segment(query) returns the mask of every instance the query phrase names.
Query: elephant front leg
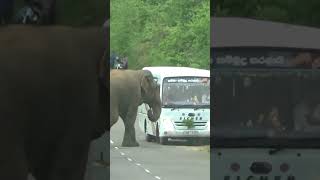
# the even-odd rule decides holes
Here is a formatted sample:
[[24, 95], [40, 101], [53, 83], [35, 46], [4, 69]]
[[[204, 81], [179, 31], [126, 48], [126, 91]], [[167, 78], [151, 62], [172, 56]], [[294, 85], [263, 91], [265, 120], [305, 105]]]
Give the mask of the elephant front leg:
[[134, 126], [137, 114], [137, 108], [135, 108], [128, 112], [125, 118], [123, 119], [125, 127], [125, 131], [122, 144], [123, 147], [135, 147], [139, 146], [139, 143], [136, 141], [135, 128]]
[[133, 124], [129, 123], [124, 123], [125, 125], [125, 131], [122, 144], [123, 147], [135, 147], [139, 146], [139, 144], [136, 140], [135, 132], [134, 123]]

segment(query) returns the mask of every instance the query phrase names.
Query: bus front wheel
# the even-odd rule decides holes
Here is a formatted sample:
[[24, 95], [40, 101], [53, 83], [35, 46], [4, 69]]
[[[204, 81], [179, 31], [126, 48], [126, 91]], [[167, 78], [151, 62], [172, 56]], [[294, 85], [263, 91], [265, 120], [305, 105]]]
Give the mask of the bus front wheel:
[[152, 142], [153, 139], [151, 135], [147, 134], [146, 133], [145, 138], [147, 142]]
[[156, 129], [156, 138], [157, 140], [156, 141], [161, 144], [164, 145], [168, 144], [168, 138], [166, 137], [160, 137], [159, 133], [160, 135], [159, 130], [159, 124], [157, 124]]
[[147, 124], [146, 119], [144, 125], [145, 138], [147, 142], [152, 142], [153, 139], [152, 136], [147, 133]]
[[169, 144], [168, 143], [168, 138], [166, 137], [160, 137], [159, 140], [160, 144], [165, 145]]

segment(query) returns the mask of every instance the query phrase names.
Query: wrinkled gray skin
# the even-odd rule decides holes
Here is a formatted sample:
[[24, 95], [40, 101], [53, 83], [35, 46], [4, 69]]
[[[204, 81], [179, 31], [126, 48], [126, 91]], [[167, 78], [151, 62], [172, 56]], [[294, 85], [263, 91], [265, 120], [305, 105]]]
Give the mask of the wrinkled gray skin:
[[125, 127], [125, 131], [123, 139], [122, 146], [127, 147], [132, 147], [139, 146], [139, 143], [136, 141], [135, 130], [134, 126], [137, 114], [138, 106], [144, 103], [148, 104], [151, 109], [148, 110], [148, 119], [154, 122], [160, 117], [161, 111], [160, 88], [154, 80], [151, 72], [146, 70], [112, 70], [110, 74], [110, 128], [118, 121], [119, 116], [121, 117], [124, 123]]
[[19, 25], [15, 26], [0, 27], [0, 131], [0, 180], [26, 180], [29, 172], [38, 180], [83, 180], [87, 162], [89, 148], [91, 140], [100, 137], [105, 131], [109, 129], [107, 99], [108, 91], [98, 79], [98, 74], [107, 69], [102, 64], [98, 69], [98, 62], [103, 60], [104, 48], [102, 27], [78, 28], [55, 26], [43, 26], [39, 27], [33, 26]]

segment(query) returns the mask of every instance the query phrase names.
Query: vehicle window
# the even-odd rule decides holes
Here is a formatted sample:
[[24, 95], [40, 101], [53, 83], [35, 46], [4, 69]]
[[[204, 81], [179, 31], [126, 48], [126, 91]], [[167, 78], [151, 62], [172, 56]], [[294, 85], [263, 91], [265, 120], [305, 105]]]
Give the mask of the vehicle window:
[[246, 52], [232, 54], [232, 51], [216, 53], [215, 62], [217, 67], [214, 69], [213, 104], [213, 119], [215, 138], [223, 137], [236, 138], [253, 138], [260, 137], [274, 139], [285, 137], [296, 138], [313, 137], [320, 138], [320, 96], [318, 95], [320, 91], [320, 72], [312, 69], [317, 67], [318, 55], [314, 53], [301, 52], [301, 53], [282, 51], [278, 53], [273, 50], [262, 55], [256, 54], [250, 54]]
[[210, 79], [207, 77], [174, 77], [172, 78], [165, 78], [163, 82], [163, 105], [166, 106], [195, 106], [204, 105], [209, 106], [210, 104]]

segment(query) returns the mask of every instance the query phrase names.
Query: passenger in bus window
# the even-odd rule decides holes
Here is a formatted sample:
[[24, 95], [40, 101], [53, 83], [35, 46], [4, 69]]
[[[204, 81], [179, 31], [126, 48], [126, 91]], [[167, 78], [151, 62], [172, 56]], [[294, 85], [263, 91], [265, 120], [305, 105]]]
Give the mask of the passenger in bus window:
[[284, 131], [285, 129], [285, 128], [282, 124], [280, 120], [279, 109], [278, 107], [272, 107], [270, 112], [267, 117], [271, 124], [271, 127], [276, 130], [279, 131]]
[[253, 126], [256, 128], [262, 128], [273, 129], [279, 132], [283, 131], [286, 129], [285, 127], [280, 120], [279, 115], [279, 109], [276, 107], [272, 107], [271, 111], [267, 113], [259, 113], [259, 114], [256, 121], [254, 122]]
[[199, 101], [197, 96], [195, 95], [194, 95], [190, 97], [190, 101], [188, 102], [190, 102], [194, 105], [200, 104], [199, 103]]
[[305, 68], [309, 68], [311, 65], [312, 61], [312, 57], [311, 53], [307, 52], [301, 52], [303, 53], [298, 53], [291, 62], [290, 62], [292, 66], [296, 67]]
[[300, 53], [296, 56], [294, 58], [291, 62], [291, 63], [294, 67], [307, 68], [317, 69], [320, 68], [320, 56], [315, 54], [312, 54], [308, 52], [302, 52], [304, 53]]
[[170, 89], [166, 95], [165, 101], [165, 105], [174, 104], [175, 94], [174, 95], [174, 91], [171, 87]]
[[[240, 124], [243, 124], [248, 127], [253, 127], [253, 126], [257, 127], [263, 124], [263, 122], [262, 121], [260, 125], [257, 121], [258, 117], [261, 112], [263, 108], [260, 99], [257, 98], [261, 93], [258, 86], [256, 79], [248, 77], [243, 77], [245, 78], [241, 79], [241, 84], [238, 89], [236, 93], [237, 93], [237, 103], [241, 104], [239, 110], [238, 110], [241, 121]], [[259, 96], [262, 97], [264, 96]]]
[[317, 69], [320, 68], [320, 56], [316, 57], [314, 60], [313, 58], [312, 67], [313, 69]]
[[259, 113], [257, 119], [254, 124], [254, 127], [257, 128], [265, 128], [267, 126], [265, 115], [264, 113]]
[[176, 85], [171, 85], [169, 89], [168, 88], [167, 93], [166, 100], [167, 104], [181, 104], [181, 102], [185, 100], [185, 99], [183, 95], [185, 94], [181, 93], [182, 90]]
[[207, 91], [202, 95], [202, 99], [201, 100], [203, 104], [211, 103], [210, 102], [210, 93], [211, 92]]
[[320, 125], [320, 104], [317, 104], [314, 109], [311, 116], [311, 120], [313, 123], [314, 124]]
[[293, 110], [294, 125], [294, 129], [297, 131], [311, 131], [316, 128], [318, 129], [320, 125], [320, 103], [318, 102], [313, 102], [312, 96], [311, 98], [309, 94], [309, 98], [308, 99], [304, 98], [301, 102], [296, 105]]
[[[254, 121], [252, 125], [254, 128], [273, 129], [279, 132], [283, 131], [286, 129], [284, 125], [281, 122], [279, 118], [279, 112], [278, 108], [274, 107], [273, 107], [271, 111], [268, 113], [259, 113], [259, 115], [257, 117], [256, 121]], [[247, 122], [247, 127], [249, 123], [250, 125], [250, 122]]]
[[284, 120], [289, 119], [285, 116], [287, 115], [287, 111], [286, 107], [289, 106], [284, 102], [288, 102], [284, 99], [288, 91], [287, 89], [287, 85], [283, 83], [283, 79], [276, 80], [272, 78], [267, 78], [265, 79], [259, 79], [256, 84], [255, 92], [252, 93], [256, 94], [254, 99], [253, 109], [255, 110], [254, 119], [254, 128], [264, 128], [273, 129], [279, 132], [284, 131], [288, 125]]

